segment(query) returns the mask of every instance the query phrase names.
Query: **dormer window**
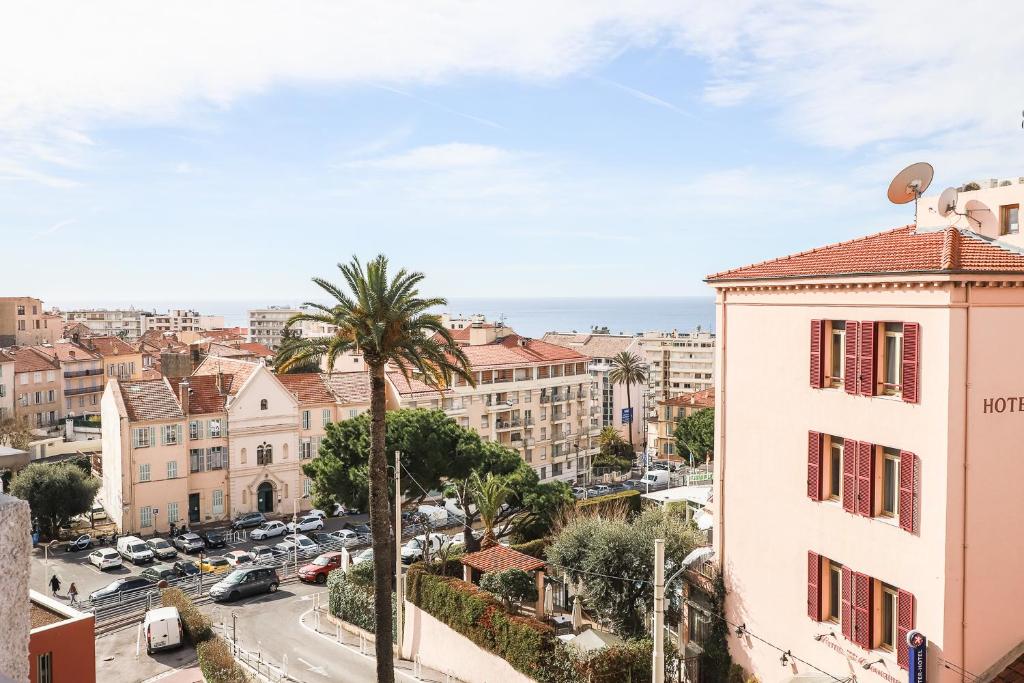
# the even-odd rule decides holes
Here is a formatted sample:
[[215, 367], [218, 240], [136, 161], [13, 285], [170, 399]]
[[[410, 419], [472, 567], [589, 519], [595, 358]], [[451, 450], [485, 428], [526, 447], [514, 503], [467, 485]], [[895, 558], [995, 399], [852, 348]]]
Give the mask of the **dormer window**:
[[260, 409], [264, 411], [268, 409], [268, 400], [266, 399], [261, 399], [260, 404]]
[[1019, 204], [1005, 205], [1001, 207], [1000, 214], [1000, 235], [1018, 234], [1019, 230]]

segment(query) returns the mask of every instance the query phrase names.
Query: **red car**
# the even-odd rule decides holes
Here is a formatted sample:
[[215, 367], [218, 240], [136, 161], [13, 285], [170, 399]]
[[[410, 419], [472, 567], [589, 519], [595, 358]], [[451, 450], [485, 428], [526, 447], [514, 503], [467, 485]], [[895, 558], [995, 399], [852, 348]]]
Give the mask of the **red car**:
[[326, 583], [328, 574], [332, 571], [339, 568], [341, 564], [341, 552], [328, 552], [320, 555], [309, 564], [305, 565], [299, 569], [298, 575], [301, 581], [322, 584]]

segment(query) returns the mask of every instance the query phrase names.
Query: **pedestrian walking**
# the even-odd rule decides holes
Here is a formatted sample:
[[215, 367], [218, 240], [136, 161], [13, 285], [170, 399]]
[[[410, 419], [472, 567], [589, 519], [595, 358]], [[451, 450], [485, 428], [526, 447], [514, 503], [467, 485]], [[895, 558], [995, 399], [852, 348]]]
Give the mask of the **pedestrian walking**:
[[73, 607], [77, 601], [78, 591], [76, 586], [74, 582], [72, 582], [69, 587], [68, 591], [69, 603]]
[[61, 586], [61, 582], [55, 573], [51, 578], [49, 582], [50, 586], [52, 590], [53, 597], [57, 597], [59, 591]]

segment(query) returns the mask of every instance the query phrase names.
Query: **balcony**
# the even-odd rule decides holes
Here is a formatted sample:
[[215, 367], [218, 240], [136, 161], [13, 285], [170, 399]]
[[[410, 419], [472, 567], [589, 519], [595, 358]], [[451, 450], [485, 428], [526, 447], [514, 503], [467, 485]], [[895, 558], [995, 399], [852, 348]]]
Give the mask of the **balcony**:
[[66, 378], [74, 378], [92, 376], [101, 376], [105, 373], [101, 367], [96, 369], [92, 369], [71, 371], [65, 371], [62, 375]]
[[65, 388], [64, 393], [65, 396], [72, 396], [91, 393], [96, 393], [103, 392], [104, 388], [101, 384], [100, 386], [76, 388]]
[[523, 427], [521, 419], [514, 419], [510, 420], [495, 420], [495, 429], [500, 431]]
[[552, 397], [550, 395], [544, 394], [540, 396], [540, 403], [542, 404], [546, 404], [551, 402], [552, 401]]

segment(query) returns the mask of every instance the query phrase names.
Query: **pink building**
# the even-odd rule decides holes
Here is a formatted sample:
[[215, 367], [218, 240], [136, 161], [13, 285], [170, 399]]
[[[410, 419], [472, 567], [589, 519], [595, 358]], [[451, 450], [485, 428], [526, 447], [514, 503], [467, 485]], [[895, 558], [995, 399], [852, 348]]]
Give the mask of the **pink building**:
[[929, 637], [927, 665], [930, 681], [1017, 680], [994, 678], [1024, 652], [1024, 548], [1019, 529], [1024, 523], [1024, 464], [1020, 444], [1024, 426], [1024, 253], [997, 229], [981, 234], [959, 227], [912, 225], [708, 277], [717, 294], [716, 435], [713, 545], [726, 579], [730, 648], [735, 661], [764, 682], [816, 677], [863, 681], [907, 681], [905, 635], [913, 628]]

